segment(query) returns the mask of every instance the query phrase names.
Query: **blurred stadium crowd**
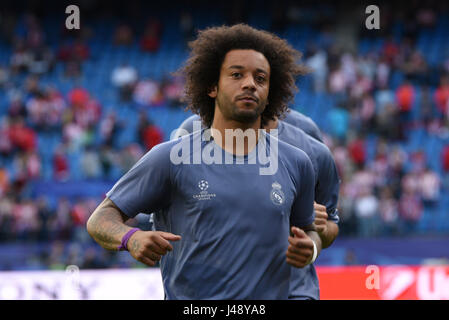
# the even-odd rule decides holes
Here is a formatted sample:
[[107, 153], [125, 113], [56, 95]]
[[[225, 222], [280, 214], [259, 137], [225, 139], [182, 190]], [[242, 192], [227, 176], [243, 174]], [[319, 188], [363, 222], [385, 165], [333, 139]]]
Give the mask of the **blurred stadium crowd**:
[[[0, 240], [4, 251], [15, 243], [51, 243], [51, 249], [40, 251], [23, 265], [14, 265], [9, 268], [58, 268], [73, 263], [86, 268], [139, 265], [114, 253], [96, 254], [94, 249], [81, 250], [94, 244], [85, 231], [85, 223], [108, 189], [91, 194], [85, 186], [107, 181], [110, 186], [153, 146], [168, 139], [171, 133], [190, 113], [184, 112], [182, 101], [183, 80], [171, 74], [187, 56], [186, 44], [198, 30], [207, 26], [243, 22], [278, 34], [304, 53], [303, 62], [314, 71], [297, 82], [300, 90], [292, 107], [313, 118], [322, 130], [326, 143], [332, 150], [342, 179], [340, 199], [341, 237], [408, 236], [449, 232], [449, 10], [445, 2], [433, 1], [423, 5], [418, 0], [381, 5], [381, 30], [366, 30], [364, 7], [339, 8], [332, 2], [294, 4], [288, 1], [270, 3], [274, 10], [252, 9], [237, 0], [213, 11], [205, 1], [196, 1], [193, 9], [176, 2], [170, 10], [163, 6], [143, 9], [139, 2], [131, 1], [122, 15], [119, 7], [105, 7], [94, 1], [81, 7], [82, 19], [80, 31], [64, 29], [64, 11], [43, 15], [41, 6], [27, 10], [8, 7], [1, 10], [0, 29]], [[148, 215], [128, 222], [144, 229], [149, 228]], [[69, 191], [56, 194], [39, 190], [49, 185]]]

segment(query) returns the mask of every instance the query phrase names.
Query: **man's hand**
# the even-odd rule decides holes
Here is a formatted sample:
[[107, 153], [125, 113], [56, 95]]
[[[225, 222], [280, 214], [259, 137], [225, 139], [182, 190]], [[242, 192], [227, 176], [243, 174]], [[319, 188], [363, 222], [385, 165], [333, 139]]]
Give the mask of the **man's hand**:
[[302, 268], [309, 264], [309, 263], [313, 257], [313, 253], [314, 249], [313, 240], [301, 229], [296, 227], [292, 227], [291, 230], [294, 236], [289, 236], [288, 240], [290, 244], [286, 253], [287, 259], [287, 263], [293, 266], [298, 268]]
[[317, 233], [322, 237], [327, 233], [327, 225], [328, 215], [326, 211], [326, 207], [315, 202], [314, 201], [315, 218], [314, 222]]
[[128, 250], [133, 257], [137, 260], [149, 266], [154, 266], [156, 262], [160, 260], [162, 255], [165, 255], [168, 251], [172, 251], [173, 248], [169, 241], [179, 241], [181, 238], [181, 236], [166, 232], [156, 231], [136, 231], [131, 237], [128, 242]]

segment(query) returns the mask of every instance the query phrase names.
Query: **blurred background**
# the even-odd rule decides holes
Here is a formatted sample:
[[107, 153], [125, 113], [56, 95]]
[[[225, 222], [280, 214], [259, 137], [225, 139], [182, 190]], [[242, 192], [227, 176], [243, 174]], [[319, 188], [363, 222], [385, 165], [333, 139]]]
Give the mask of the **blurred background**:
[[[303, 53], [302, 62], [312, 69], [312, 73], [298, 80], [299, 90], [291, 107], [312, 118], [322, 130], [325, 142], [332, 151], [342, 180], [339, 204], [341, 222], [339, 238], [317, 260], [322, 299], [426, 299], [449, 299], [449, 207], [449, 3], [441, 1], [378, 1], [371, 3], [360, 1], [267, 1], [262, 5], [257, 1], [173, 1], [153, 3], [133, 0], [125, 1], [31, 1], [15, 0], [0, 3], [0, 298], [61, 298], [37, 280], [19, 283], [28, 276], [51, 270], [59, 274], [70, 266], [104, 275], [107, 269], [159, 274], [159, 268], [148, 268], [132, 259], [127, 252], [108, 252], [95, 243], [86, 232], [85, 223], [110, 188], [140, 157], [158, 143], [169, 140], [171, 134], [190, 114], [182, 103], [183, 79], [172, 75], [188, 57], [187, 42], [195, 37], [197, 29], [241, 22], [278, 34]], [[365, 8], [372, 3], [380, 8], [380, 30], [367, 30]], [[76, 4], [80, 10], [80, 30], [66, 30], [66, 6]], [[380, 269], [380, 288], [366, 289], [367, 265], [377, 265]], [[146, 230], [150, 229], [149, 216], [141, 214], [128, 223]], [[15, 276], [18, 284], [4, 284]], [[76, 298], [91, 298], [96, 296], [83, 295]], [[160, 279], [152, 284], [160, 287]]]

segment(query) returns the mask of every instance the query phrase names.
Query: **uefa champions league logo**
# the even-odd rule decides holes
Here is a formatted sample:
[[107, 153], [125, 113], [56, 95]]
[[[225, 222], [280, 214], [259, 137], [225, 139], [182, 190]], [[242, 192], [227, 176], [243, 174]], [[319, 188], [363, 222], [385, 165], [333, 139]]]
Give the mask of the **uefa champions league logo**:
[[206, 180], [202, 180], [198, 183], [198, 187], [199, 187], [201, 191], [206, 191], [208, 189], [208, 185], [209, 186], [207, 181]]
[[211, 199], [216, 197], [216, 194], [212, 193], [210, 193], [206, 190], [209, 188], [209, 184], [208, 181], [204, 180], [200, 180], [198, 183], [198, 187], [201, 191], [200, 194], [195, 194], [194, 193], [193, 198], [201, 201], [204, 200], [211, 200]]

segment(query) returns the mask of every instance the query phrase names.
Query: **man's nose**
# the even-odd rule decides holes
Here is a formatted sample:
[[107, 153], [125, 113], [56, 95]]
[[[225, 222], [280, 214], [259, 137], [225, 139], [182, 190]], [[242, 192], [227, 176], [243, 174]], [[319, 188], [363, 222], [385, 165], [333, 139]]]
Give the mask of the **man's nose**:
[[243, 80], [242, 85], [242, 89], [245, 90], [249, 90], [254, 91], [256, 88], [255, 82], [252, 76], [246, 76]]

